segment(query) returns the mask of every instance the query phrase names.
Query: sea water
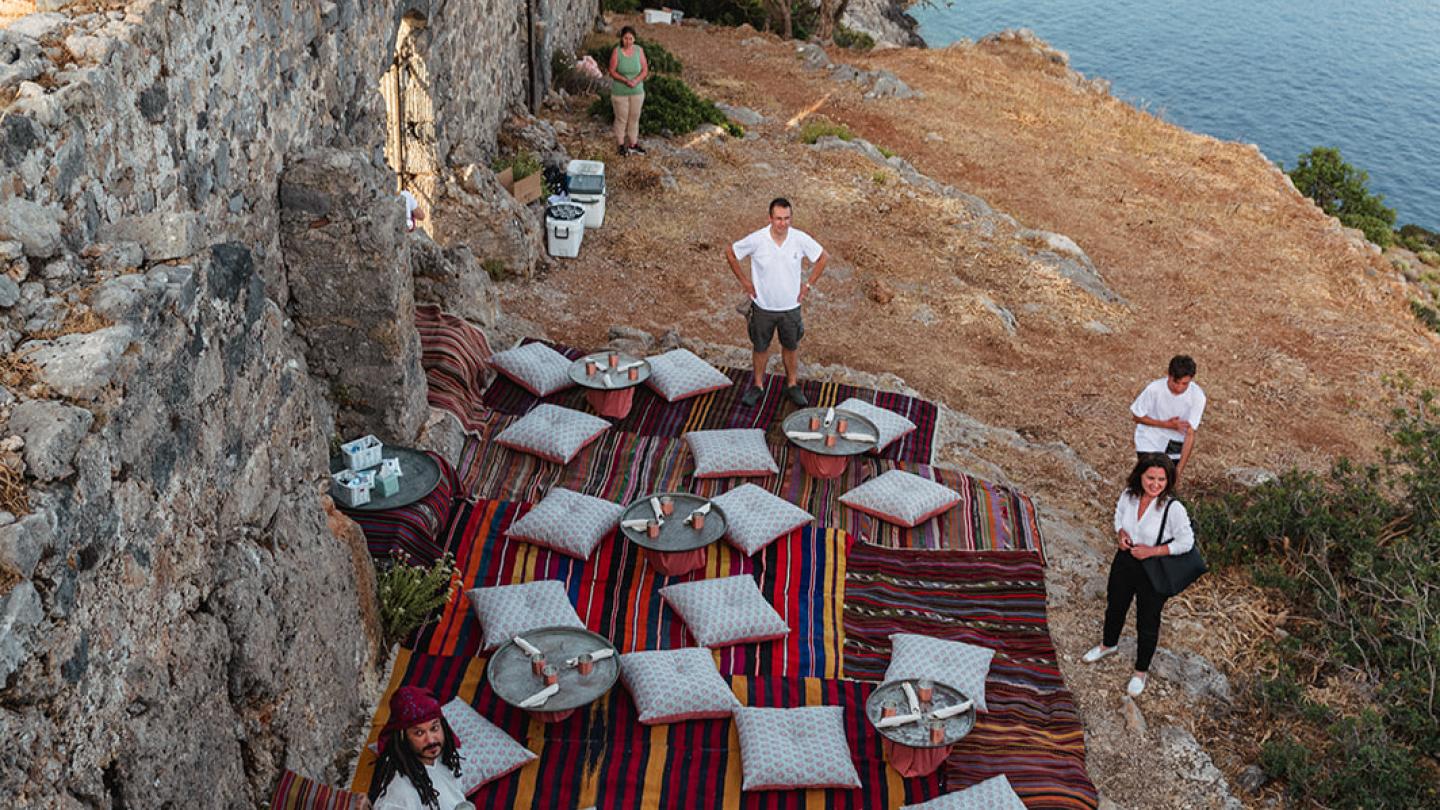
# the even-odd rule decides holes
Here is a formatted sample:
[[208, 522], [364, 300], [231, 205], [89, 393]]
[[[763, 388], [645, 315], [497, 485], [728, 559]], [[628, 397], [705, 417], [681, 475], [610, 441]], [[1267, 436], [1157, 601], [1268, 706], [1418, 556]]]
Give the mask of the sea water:
[[910, 10], [932, 48], [1004, 29], [1026, 27], [1071, 56], [1071, 66], [1087, 76], [1109, 79], [1115, 95], [1186, 128], [1228, 140], [1255, 143], [1273, 161], [1289, 169], [1314, 146], [1337, 146], [1347, 162], [1370, 173], [1370, 187], [1398, 212], [1397, 225], [1411, 222], [1440, 231], [1440, 0], [1175, 0], [958, 0], [952, 5], [917, 5]]

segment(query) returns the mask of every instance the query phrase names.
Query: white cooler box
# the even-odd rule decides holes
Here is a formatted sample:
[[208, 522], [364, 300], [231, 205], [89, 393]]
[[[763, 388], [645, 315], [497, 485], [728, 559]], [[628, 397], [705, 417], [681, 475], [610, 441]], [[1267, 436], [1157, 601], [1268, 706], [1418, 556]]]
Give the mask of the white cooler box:
[[585, 211], [581, 206], [567, 203], [561, 203], [547, 208], [546, 215], [547, 243], [548, 252], [553, 256], [571, 258], [577, 257], [583, 240]]
[[601, 227], [604, 221], [606, 205], [606, 196], [605, 179], [603, 174], [573, 174], [568, 176], [568, 191], [571, 202], [585, 209], [584, 225], [588, 229]]

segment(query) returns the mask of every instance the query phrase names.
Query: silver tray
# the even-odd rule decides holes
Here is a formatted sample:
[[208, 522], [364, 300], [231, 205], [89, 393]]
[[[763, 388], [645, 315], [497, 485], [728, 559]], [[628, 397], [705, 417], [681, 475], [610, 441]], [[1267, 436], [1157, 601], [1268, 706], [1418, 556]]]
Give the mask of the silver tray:
[[[643, 497], [628, 506], [622, 516], [621, 532], [632, 542], [642, 547], [663, 552], [684, 552], [704, 547], [723, 537], [727, 528], [727, 522], [722, 510], [704, 497], [684, 492], [665, 492]], [[660, 536], [652, 540], [645, 531], [629, 529], [623, 526], [624, 521], [635, 519], [654, 519], [654, 513], [650, 503], [651, 496], [657, 499], [669, 496], [674, 502], [674, 513], [660, 528]], [[703, 529], [697, 532], [684, 522], [689, 513], [706, 503], [711, 503], [711, 510], [706, 516]]]
[[[862, 416], [846, 410], [836, 409], [836, 419], [829, 428], [823, 426], [823, 419], [829, 408], [805, 408], [792, 413], [784, 421], [782, 427], [788, 441], [803, 449], [820, 455], [835, 456], [857, 455], [873, 449], [877, 446], [879, 433], [874, 423]], [[848, 420], [851, 432], [860, 431], [877, 437], [877, 441], [867, 442], [851, 441], [839, 435], [834, 427], [842, 416]], [[795, 440], [788, 437], [790, 431], [837, 433], [835, 446], [826, 446], [823, 439], [808, 440]], [[810, 431], [809, 420], [812, 415], [820, 416], [822, 426], [815, 431]]]
[[[636, 386], [646, 381], [651, 376], [651, 367], [647, 360], [620, 352], [618, 363], [621, 366], [637, 361], [643, 364], [638, 368], [638, 379], [631, 381], [628, 376], [628, 372], [611, 372], [612, 384], [606, 385], [604, 381], [605, 372], [608, 368], [608, 356], [609, 350], [590, 354], [573, 361], [567, 371], [571, 380], [582, 387], [601, 391], [620, 390]], [[585, 365], [587, 360], [595, 360], [599, 368], [593, 377], [586, 374]]]
[[[382, 451], [382, 458], [399, 458], [402, 473], [396, 494], [386, 497], [375, 497], [379, 489], [372, 489], [372, 499], [364, 505], [350, 506], [336, 501], [336, 505], [344, 511], [369, 512], [388, 510], [410, 505], [427, 497], [436, 487], [440, 481], [441, 471], [439, 464], [425, 452], [415, 449], [385, 444]], [[330, 458], [330, 469], [332, 474], [347, 468], [343, 454]]]
[[[547, 627], [520, 634], [527, 642], [540, 649], [558, 670], [560, 690], [543, 705], [526, 710], [541, 712], [565, 711], [587, 705], [607, 693], [613, 686], [619, 675], [618, 654], [596, 662], [590, 676], [581, 676], [577, 668], [565, 666], [565, 660], [603, 648], [614, 648], [608, 639], [585, 629], [570, 627]], [[486, 677], [493, 691], [505, 702], [518, 707], [520, 702], [545, 688], [542, 676], [532, 672], [530, 656], [511, 640], [497, 648], [486, 666]]]
[[[934, 695], [929, 707], [922, 710], [922, 718], [919, 722], [885, 728], [874, 727], [880, 735], [896, 743], [913, 748], [938, 748], [954, 744], [967, 735], [974, 727], [976, 720], [976, 711], [974, 707], [960, 714], [944, 720], [946, 737], [941, 743], [933, 743], [930, 739], [930, 723], [926, 718], [931, 710], [949, 707], [963, 702], [967, 699], [960, 691], [941, 683], [933, 682]], [[901, 684], [908, 682], [914, 689], [916, 681], [897, 680], [884, 683], [872, 692], [866, 703], [866, 716], [873, 727], [882, 718], [882, 706], [888, 701], [895, 701], [901, 714], [909, 713], [908, 704]]]

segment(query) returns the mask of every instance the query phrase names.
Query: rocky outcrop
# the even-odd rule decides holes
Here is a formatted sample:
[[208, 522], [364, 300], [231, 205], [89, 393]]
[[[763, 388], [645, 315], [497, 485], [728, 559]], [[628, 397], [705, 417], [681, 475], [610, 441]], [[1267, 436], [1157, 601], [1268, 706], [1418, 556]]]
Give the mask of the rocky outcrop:
[[365, 153], [323, 149], [290, 161], [280, 183], [280, 233], [286, 274], [291, 292], [288, 308], [305, 343], [311, 371], [327, 385], [338, 408], [337, 425], [343, 438], [373, 433], [390, 442], [409, 443], [425, 420], [425, 385], [415, 324], [414, 299], [403, 203], [390, 189], [389, 173], [371, 163]]
[[877, 44], [904, 47], [926, 47], [926, 43], [919, 34], [917, 21], [904, 11], [911, 4], [905, 0], [848, 0], [840, 22], [850, 29], [868, 34], [875, 40]]

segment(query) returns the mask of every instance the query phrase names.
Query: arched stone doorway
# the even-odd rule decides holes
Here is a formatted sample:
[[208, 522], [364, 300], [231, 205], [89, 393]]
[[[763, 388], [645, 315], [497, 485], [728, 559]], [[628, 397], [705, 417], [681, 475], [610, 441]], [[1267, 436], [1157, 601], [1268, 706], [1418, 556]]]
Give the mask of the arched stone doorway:
[[[431, 76], [424, 59], [428, 21], [424, 15], [413, 11], [403, 15], [396, 37], [394, 58], [379, 84], [385, 101], [387, 128], [385, 158], [397, 175], [399, 190], [410, 190], [427, 213], [433, 211], [439, 178], [439, 168], [434, 111], [431, 95]], [[430, 233], [431, 221], [428, 217], [418, 225]]]

